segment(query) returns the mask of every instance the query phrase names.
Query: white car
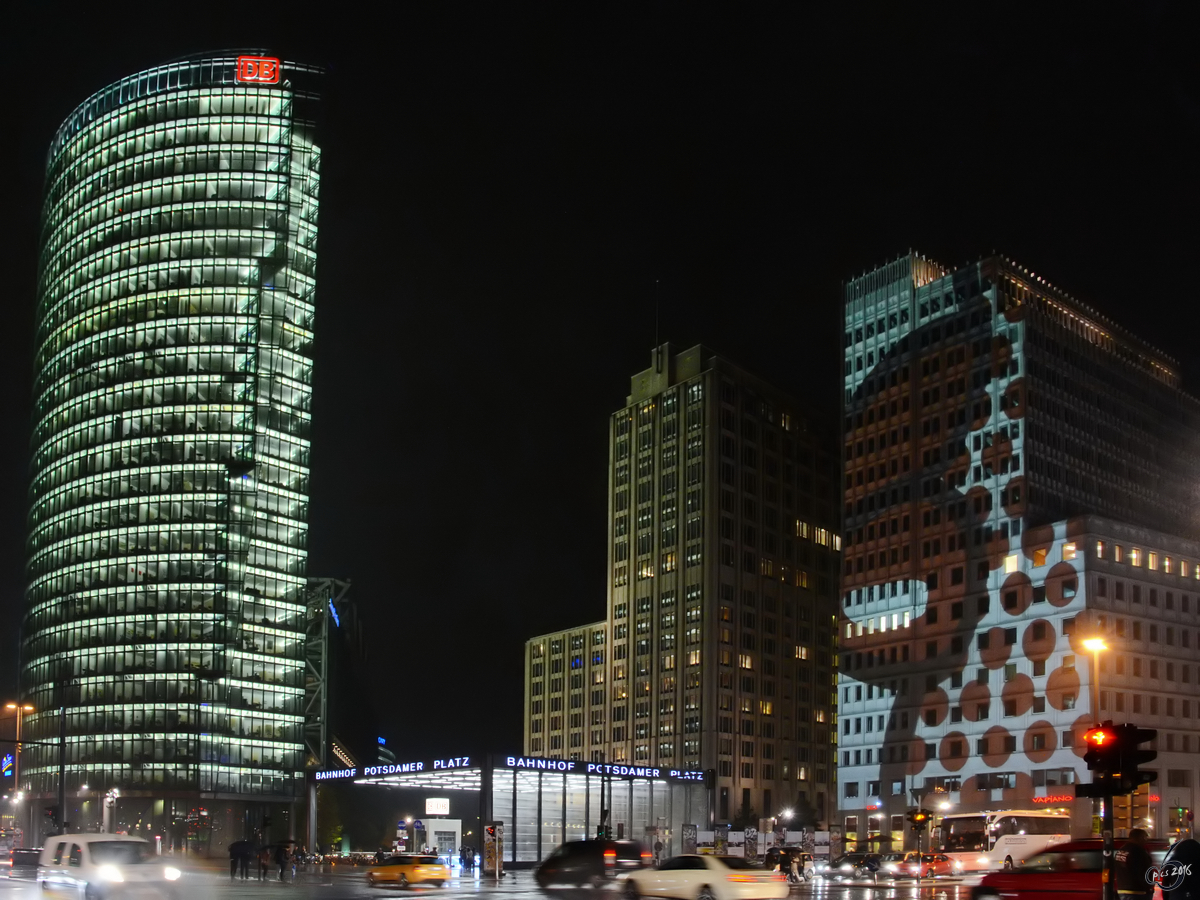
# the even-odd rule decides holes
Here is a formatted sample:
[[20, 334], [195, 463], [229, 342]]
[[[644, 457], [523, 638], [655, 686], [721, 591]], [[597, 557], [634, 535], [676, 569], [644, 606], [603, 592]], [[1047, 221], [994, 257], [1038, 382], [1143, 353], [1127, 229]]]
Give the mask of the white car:
[[156, 854], [154, 846], [144, 839], [118, 834], [88, 833], [59, 835], [46, 838], [39, 862], [38, 880], [43, 896], [55, 896], [101, 900], [111, 897], [172, 897], [181, 874], [180, 870]]
[[724, 857], [709, 855], [684, 855], [666, 859], [657, 867], [631, 873], [624, 879], [623, 892], [627, 900], [636, 900], [640, 897], [665, 897], [680, 900], [783, 900], [788, 897], [789, 887], [784, 876], [780, 873], [753, 867], [740, 858]]

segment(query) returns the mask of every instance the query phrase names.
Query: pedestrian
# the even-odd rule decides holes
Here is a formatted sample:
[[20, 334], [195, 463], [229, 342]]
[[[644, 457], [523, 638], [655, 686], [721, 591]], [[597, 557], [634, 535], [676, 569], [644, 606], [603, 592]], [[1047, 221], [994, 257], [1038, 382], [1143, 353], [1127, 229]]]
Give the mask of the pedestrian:
[[253, 846], [247, 842], [243, 841], [239, 849], [238, 859], [241, 878], [247, 881], [249, 870], [250, 862], [253, 855]]
[[661, 856], [664, 846], [660, 839], [655, 841], [654, 848], [654, 859], [656, 868], [660, 864]]
[[264, 846], [258, 850], [257, 857], [260, 881], [266, 881], [270, 865], [270, 851], [268, 847]]
[[1118, 895], [1125, 900], [1151, 900], [1153, 893], [1153, 885], [1147, 881], [1146, 876], [1152, 866], [1152, 860], [1145, 846], [1148, 834], [1142, 829], [1136, 828], [1131, 830], [1127, 841], [1116, 854], [1116, 883]]
[[230, 869], [231, 880], [236, 878], [239, 866], [240, 854], [240, 849], [238, 841], [229, 845]]
[[287, 847], [283, 844], [278, 844], [275, 854], [275, 861], [279, 868], [279, 879], [281, 882], [285, 881], [285, 872], [288, 864], [289, 854]]

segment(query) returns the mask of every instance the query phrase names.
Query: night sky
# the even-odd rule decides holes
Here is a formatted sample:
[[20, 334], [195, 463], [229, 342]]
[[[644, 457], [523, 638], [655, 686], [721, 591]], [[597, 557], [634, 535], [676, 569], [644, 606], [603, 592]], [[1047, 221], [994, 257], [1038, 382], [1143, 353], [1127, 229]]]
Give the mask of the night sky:
[[960, 4], [944, 7], [790, 4], [399, 3], [351, 16], [352, 4], [250, 4], [60, 5], [20, 2], [9, 9], [0, 39], [6, 69], [1, 146], [4, 456], [0, 468], [0, 701], [14, 695], [23, 567], [37, 243], [45, 150], [58, 123], [94, 90], [138, 69], [201, 50], [257, 46], [330, 67], [319, 247], [310, 574], [350, 578], [370, 642], [368, 666], [383, 733], [402, 759], [475, 748], [520, 749], [522, 642], [531, 635], [604, 616], [607, 416], [624, 403], [632, 373], [648, 366], [656, 335], [684, 347], [700, 341], [833, 413], [837, 412], [840, 282], [914, 248], [952, 267], [1000, 250], [1181, 360], [1188, 385], [1200, 392], [1196, 146], [1200, 137], [1200, 69], [1192, 42], [1200, 24], [1190, 4], [1124, 4], [1121, 18], [1096, 18], [1109, 6]]

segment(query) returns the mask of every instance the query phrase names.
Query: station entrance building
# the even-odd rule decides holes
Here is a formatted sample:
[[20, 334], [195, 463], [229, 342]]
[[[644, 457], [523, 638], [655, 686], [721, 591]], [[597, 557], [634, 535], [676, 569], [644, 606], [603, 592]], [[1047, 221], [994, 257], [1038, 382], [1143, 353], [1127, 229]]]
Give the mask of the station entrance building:
[[[430, 796], [455, 793], [461, 808], [477, 807], [480, 823], [504, 822], [503, 863], [516, 867], [538, 863], [565, 841], [595, 837], [602, 827], [613, 837], [639, 840], [650, 847], [661, 840], [663, 856], [682, 853], [687, 839], [694, 845], [696, 831], [709, 828], [710, 799], [703, 772], [643, 766], [490, 754], [481, 756], [468, 755], [338, 769], [315, 770], [309, 774], [311, 786], [331, 781], [422, 791]], [[309, 846], [315, 846], [315, 817], [310, 817]]]

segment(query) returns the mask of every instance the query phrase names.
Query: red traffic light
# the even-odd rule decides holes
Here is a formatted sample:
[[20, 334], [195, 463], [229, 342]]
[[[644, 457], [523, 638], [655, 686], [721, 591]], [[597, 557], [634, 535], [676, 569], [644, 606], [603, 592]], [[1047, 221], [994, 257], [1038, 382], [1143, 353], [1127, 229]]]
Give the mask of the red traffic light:
[[1096, 747], [1102, 747], [1107, 746], [1116, 742], [1117, 737], [1114, 731], [1108, 728], [1101, 727], [1091, 729], [1085, 733], [1084, 738], [1085, 742], [1090, 745]]

